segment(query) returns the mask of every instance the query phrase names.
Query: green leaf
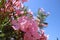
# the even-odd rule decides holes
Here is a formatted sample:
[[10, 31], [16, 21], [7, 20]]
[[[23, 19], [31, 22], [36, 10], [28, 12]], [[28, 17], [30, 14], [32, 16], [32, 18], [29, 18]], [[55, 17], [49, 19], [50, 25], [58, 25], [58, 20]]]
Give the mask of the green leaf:
[[0, 37], [4, 37], [5, 35], [3, 32], [1, 35], [0, 33]]

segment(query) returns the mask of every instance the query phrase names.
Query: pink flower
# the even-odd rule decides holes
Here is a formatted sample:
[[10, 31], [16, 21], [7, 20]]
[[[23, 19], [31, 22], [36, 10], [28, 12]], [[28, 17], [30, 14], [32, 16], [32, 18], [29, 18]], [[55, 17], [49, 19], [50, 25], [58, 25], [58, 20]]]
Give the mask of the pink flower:
[[32, 34], [31, 36], [31, 34], [27, 32], [27, 33], [24, 34], [24, 40], [38, 40], [34, 38]]
[[43, 33], [40, 37], [40, 40], [47, 40], [47, 38]]
[[5, 11], [4, 8], [2, 8], [0, 9], [3, 13]]
[[29, 1], [27, 0], [22, 0], [22, 3]]
[[31, 34], [29, 33], [25, 33], [24, 36], [24, 40], [32, 40]]
[[[30, 32], [26, 32], [24, 35], [24, 40], [38, 40], [36, 39], [37, 35], [34, 37], [35, 36], [30, 33]], [[37, 38], [40, 39], [40, 36]], [[35, 33], [34, 31], [33, 33]]]
[[[20, 9], [23, 5], [21, 2], [21, 0], [16, 0], [18, 1], [14, 0], [10, 1], [11, 0], [7, 0], [6, 3], [7, 4], [8, 4], [10, 3], [16, 10]], [[6, 5], [6, 9], [8, 6], [10, 5]], [[11, 3], [12, 1], [12, 5]]]
[[[39, 39], [40, 37], [39, 33], [38, 32], [38, 26], [35, 21], [36, 20], [31, 19], [26, 16], [21, 16], [23, 17], [19, 17], [16, 22], [16, 20], [11, 21], [13, 22], [11, 23], [16, 26], [13, 26], [13, 29], [18, 30], [22, 30], [20, 31], [27, 32], [24, 34], [28, 36], [24, 37], [24, 40], [32, 40]], [[18, 22], [17, 23], [17, 21], [18, 21]], [[29, 35], [30, 35], [30, 36], [29, 37]], [[32, 36], [31, 37], [31, 35], [32, 35]], [[26, 38], [27, 38], [28, 39], [26, 39]]]
[[16, 20], [12, 20], [11, 22], [13, 26], [12, 26], [14, 30], [17, 29], [17, 30], [21, 30], [25, 32], [27, 31], [25, 31], [27, 26], [26, 27], [27, 23], [27, 17], [23, 16], [24, 17], [20, 17]]
[[[18, 26], [19, 29], [25, 32], [27, 31], [27, 28], [30, 28], [29, 31], [33, 30], [36, 30], [34, 31], [38, 30], [37, 27], [36, 23], [34, 22], [35, 21], [25, 16], [21, 16], [23, 17], [20, 17], [16, 20], [12, 20], [11, 24], [12, 22], [12, 25]], [[35, 29], [32, 29], [33, 28]], [[30, 30], [30, 29], [31, 29], [32, 30]]]
[[[17, 20], [20, 24], [20, 30], [24, 31], [25, 33], [26, 31], [26, 29], [28, 25], [27, 24], [27, 17], [25, 16], [23, 16], [17, 19]], [[28, 22], [28, 24], [29, 24], [29, 23]]]
[[16, 10], [16, 14], [19, 15], [24, 14], [24, 11], [18, 10]]
[[20, 26], [18, 22], [16, 20], [12, 20], [12, 22], [11, 22], [13, 26], [11, 27], [15, 30], [19, 30]]
[[37, 33], [38, 29], [35, 23], [33, 23], [29, 28], [28, 32], [32, 33], [31, 34], [31, 36], [32, 34], [35, 39], [39, 39], [40, 37], [39, 33], [38, 32]]
[[16, 10], [20, 9], [21, 5], [21, 4], [20, 0], [13, 2], [14, 7]]
[[7, 10], [9, 10], [11, 4], [9, 3], [11, 2], [5, 4], [6, 11]]
[[41, 40], [47, 40], [47, 36], [48, 35], [44, 34], [44, 30], [41, 30], [40, 39]]

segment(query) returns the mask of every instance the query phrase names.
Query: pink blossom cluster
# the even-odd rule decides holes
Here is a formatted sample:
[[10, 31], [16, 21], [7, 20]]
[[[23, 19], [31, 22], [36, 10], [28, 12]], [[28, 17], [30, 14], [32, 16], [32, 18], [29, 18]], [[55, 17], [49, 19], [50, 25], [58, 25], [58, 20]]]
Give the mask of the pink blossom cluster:
[[6, 11], [10, 12], [15, 11], [19, 11], [21, 7], [22, 9], [23, 7], [23, 3], [27, 1], [28, 0], [6, 0], [6, 2], [5, 7]]
[[21, 30], [26, 33], [24, 35], [24, 40], [47, 40], [47, 35], [45, 35], [43, 30], [39, 30], [42, 32], [38, 33], [38, 26], [34, 19], [30, 18], [26, 17], [28, 16], [23, 16], [21, 17], [20, 17], [16, 20], [12, 20], [12, 22], [11, 22], [13, 26], [12, 26], [14, 30]]
[[[34, 19], [32, 14], [34, 13], [30, 10], [26, 12], [26, 15], [18, 16], [18, 15], [24, 14], [25, 13], [24, 10], [25, 9], [21, 10], [19, 9], [22, 8], [24, 8], [23, 3], [27, 1], [28, 0], [7, 0], [5, 6], [5, 8], [7, 12], [11, 12], [11, 14], [14, 14], [12, 12], [15, 12], [15, 14], [10, 17], [13, 17], [14, 19], [11, 20], [12, 28], [15, 30], [20, 30], [26, 33], [24, 35], [24, 40], [47, 40], [47, 37], [45, 36], [43, 31], [42, 30], [40, 34], [38, 31], [39, 27], [38, 26], [39, 23], [37, 23], [41, 21], [40, 20], [36, 20]], [[15, 15], [19, 17], [17, 17], [17, 19], [14, 18]], [[39, 31], [40, 31], [40, 30], [39, 29]]]
[[[31, 38], [30, 40], [33, 40], [33, 39], [39, 39], [40, 37], [39, 33], [38, 33], [38, 26], [34, 20], [34, 19], [31, 19], [25, 16], [19, 17], [17, 20], [12, 20], [12, 24], [14, 25], [12, 26], [14, 30], [22, 30], [23, 32], [26, 32], [24, 36], [24, 40], [29, 40], [29, 38]], [[29, 36], [29, 37], [27, 38], [27, 36]], [[26, 35], [28, 35], [26, 36]], [[29, 35], [30, 35], [30, 36]]]

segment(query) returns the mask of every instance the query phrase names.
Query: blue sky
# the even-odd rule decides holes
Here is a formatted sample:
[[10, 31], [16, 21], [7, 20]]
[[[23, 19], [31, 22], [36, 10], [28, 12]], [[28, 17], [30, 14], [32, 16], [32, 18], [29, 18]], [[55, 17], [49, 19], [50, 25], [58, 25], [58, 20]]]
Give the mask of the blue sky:
[[49, 10], [50, 14], [50, 15], [46, 20], [48, 23], [49, 24], [47, 28], [45, 28], [45, 33], [48, 34], [49, 34], [49, 40], [56, 40], [57, 36], [59, 39], [60, 40], [60, 0], [29, 0], [26, 4], [25, 2], [26, 7], [27, 5], [29, 9], [30, 8], [35, 14], [34, 14], [35, 16], [38, 8], [43, 8], [48, 12]]

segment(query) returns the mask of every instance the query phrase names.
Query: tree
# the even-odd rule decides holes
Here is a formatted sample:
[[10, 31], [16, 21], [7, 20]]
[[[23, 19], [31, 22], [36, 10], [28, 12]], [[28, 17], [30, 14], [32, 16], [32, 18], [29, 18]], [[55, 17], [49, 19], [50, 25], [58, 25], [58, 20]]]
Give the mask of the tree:
[[0, 0], [0, 39], [3, 40], [47, 40], [47, 34], [46, 36], [43, 30], [44, 26], [47, 26], [49, 24], [45, 22], [45, 21], [46, 18], [49, 14], [45, 12], [43, 8], [39, 8], [38, 12], [37, 19], [34, 19], [34, 16], [32, 14], [34, 13], [32, 11], [27, 8], [27, 7], [23, 5], [23, 3], [29, 1], [27, 0]]

